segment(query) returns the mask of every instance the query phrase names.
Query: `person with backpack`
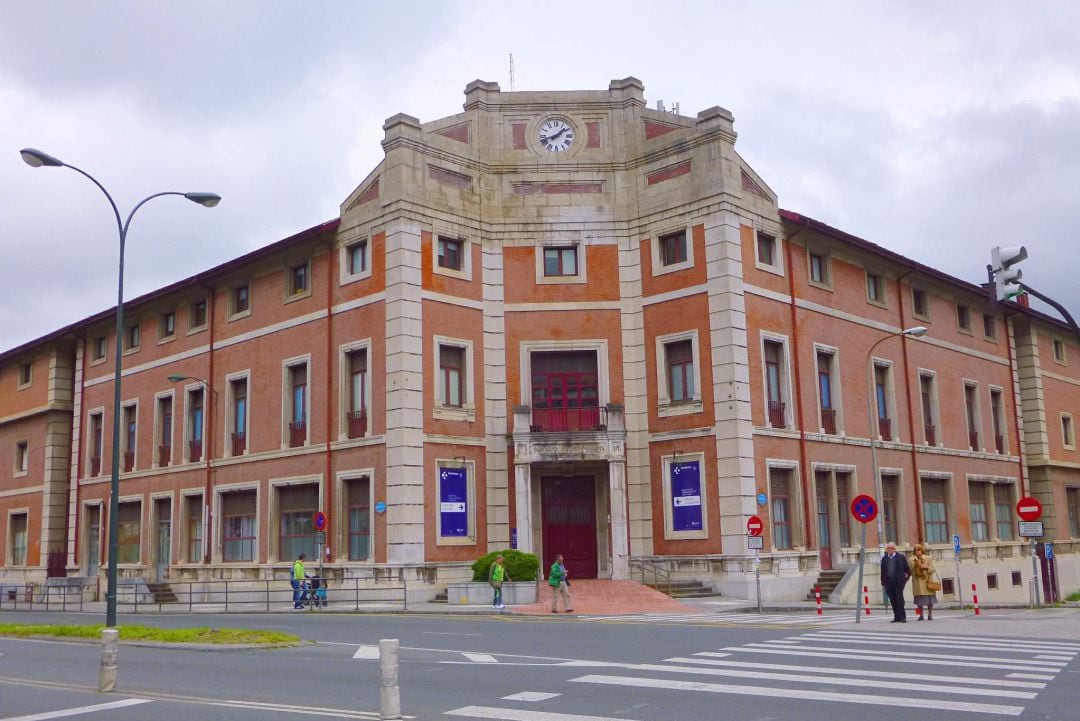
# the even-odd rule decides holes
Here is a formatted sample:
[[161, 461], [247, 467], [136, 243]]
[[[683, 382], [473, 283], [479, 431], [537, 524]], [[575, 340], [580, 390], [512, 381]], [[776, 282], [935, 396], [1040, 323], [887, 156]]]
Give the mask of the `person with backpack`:
[[301, 552], [292, 567], [290, 582], [293, 589], [293, 595], [294, 609], [304, 609], [302, 601], [303, 600], [304, 584], [306, 580], [306, 572], [304, 562], [306, 554]]
[[501, 586], [503, 582], [510, 582], [511, 580], [505, 569], [503, 555], [498, 555], [492, 564], [489, 569], [489, 582], [494, 591], [494, 594], [492, 607], [498, 609], [504, 609], [502, 590]]
[[552, 613], [558, 613], [558, 599], [561, 594], [563, 598], [565, 612], [569, 613], [573, 611], [571, 604], [570, 594], [568, 588], [567, 571], [563, 563], [563, 558], [562, 554], [557, 554], [549, 572], [549, 584], [552, 588]]

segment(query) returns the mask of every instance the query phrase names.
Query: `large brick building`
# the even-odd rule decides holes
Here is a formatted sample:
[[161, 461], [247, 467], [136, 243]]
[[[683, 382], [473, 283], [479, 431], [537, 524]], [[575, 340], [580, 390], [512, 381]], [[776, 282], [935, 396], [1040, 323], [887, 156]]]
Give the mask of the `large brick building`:
[[[339, 578], [376, 566], [435, 588], [468, 573], [467, 564], [490, 549], [514, 546], [549, 558], [563, 552], [575, 577], [625, 577], [649, 562], [742, 595], [753, 573], [744, 524], [754, 513], [765, 519], [764, 587], [771, 598], [803, 596], [822, 570], [848, 568], [857, 556], [859, 535], [847, 506], [857, 493], [876, 495], [871, 451], [881, 472], [882, 533], [903, 545], [929, 541], [951, 582], [952, 535], [959, 534], [969, 574], [991, 598], [1025, 598], [1025, 545], [1016, 536], [1014, 502], [1028, 492], [1043, 500], [1061, 587], [1080, 587], [1079, 469], [1071, 411], [1080, 408], [1080, 349], [1064, 325], [1023, 306], [989, 307], [983, 289], [778, 206], [774, 190], [736, 153], [732, 114], [716, 106], [690, 118], [646, 107], [641, 82], [628, 77], [601, 91], [503, 93], [495, 83], [476, 81], [466, 87], [464, 112], [427, 123], [400, 113], [385, 122], [384, 159], [341, 204], [340, 217], [125, 304], [118, 561], [127, 578], [269, 578], [300, 551], [314, 552], [312, 515], [320, 509], [329, 517], [326, 563]], [[0, 354], [0, 581], [60, 574], [98, 576], [105, 561], [115, 340], [111, 310]], [[914, 325], [929, 329], [919, 338], [897, 334]], [[868, 545], [878, 545], [877, 525], [869, 524]]]

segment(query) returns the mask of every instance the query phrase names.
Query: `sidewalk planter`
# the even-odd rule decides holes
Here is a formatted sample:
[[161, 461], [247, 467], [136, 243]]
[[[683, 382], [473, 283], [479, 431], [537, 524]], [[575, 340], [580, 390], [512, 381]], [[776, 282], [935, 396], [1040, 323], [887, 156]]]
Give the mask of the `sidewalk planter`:
[[[447, 584], [447, 602], [451, 605], [482, 605], [491, 606], [493, 598], [493, 590], [489, 583], [483, 582], [460, 582]], [[506, 606], [532, 604], [537, 602], [537, 582], [533, 581], [506, 583], [502, 584], [503, 602]]]

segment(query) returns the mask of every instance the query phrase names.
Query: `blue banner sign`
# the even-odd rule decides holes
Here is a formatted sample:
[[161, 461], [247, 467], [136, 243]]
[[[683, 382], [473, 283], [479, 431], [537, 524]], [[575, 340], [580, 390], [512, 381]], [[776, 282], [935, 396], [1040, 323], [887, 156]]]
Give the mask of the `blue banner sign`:
[[466, 468], [452, 468], [444, 467], [439, 469], [440, 479], [439, 489], [440, 496], [441, 537], [468, 537], [468, 528], [467, 473]]
[[700, 473], [700, 466], [698, 461], [671, 463], [671, 487], [673, 531], [693, 531], [702, 529], [702, 501]]

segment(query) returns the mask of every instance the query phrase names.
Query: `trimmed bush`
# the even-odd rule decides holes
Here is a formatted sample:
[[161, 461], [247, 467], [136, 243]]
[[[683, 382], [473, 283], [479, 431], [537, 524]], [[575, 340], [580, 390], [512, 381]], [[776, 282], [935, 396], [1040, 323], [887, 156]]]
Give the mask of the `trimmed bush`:
[[502, 550], [488, 553], [475, 561], [472, 567], [474, 573], [473, 580], [487, 582], [489, 570], [498, 555], [504, 556], [504, 566], [509, 577], [514, 581], [534, 581], [538, 576], [540, 561], [536, 555], [515, 550]]

